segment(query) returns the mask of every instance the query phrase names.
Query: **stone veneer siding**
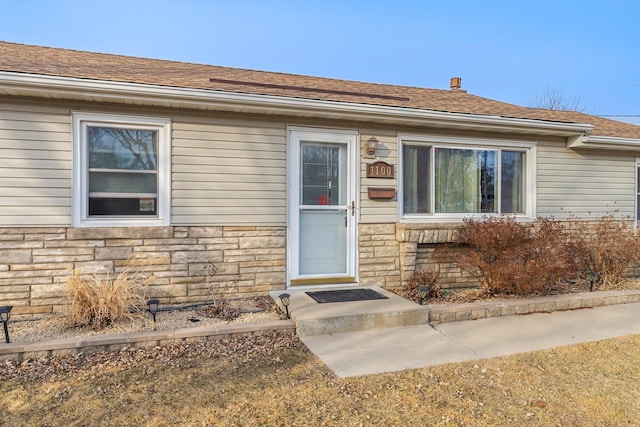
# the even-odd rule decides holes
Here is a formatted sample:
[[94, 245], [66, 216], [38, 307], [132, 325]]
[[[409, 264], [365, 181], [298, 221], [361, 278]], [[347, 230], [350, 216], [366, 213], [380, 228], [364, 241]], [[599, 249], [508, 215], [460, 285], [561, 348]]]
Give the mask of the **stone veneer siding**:
[[[444, 288], [469, 287], [478, 285], [478, 278], [461, 269], [453, 260], [442, 260], [433, 255], [437, 248], [454, 241], [457, 225], [448, 226], [444, 225], [414, 224], [359, 224], [359, 243], [360, 247], [359, 262], [360, 285], [374, 285], [390, 289], [399, 288], [407, 283], [412, 274], [418, 269], [422, 268], [440, 273], [439, 285]], [[454, 253], [465, 248], [453, 248]]]
[[[479, 283], [478, 278], [461, 269], [456, 263], [454, 259], [441, 259], [436, 254], [438, 248], [442, 248], [444, 244], [455, 242], [458, 224], [425, 224], [397, 223], [396, 237], [400, 247], [402, 285], [406, 284], [416, 270], [423, 269], [436, 272], [440, 275], [438, 282], [442, 288], [451, 288], [477, 286]], [[465, 248], [452, 248], [453, 252], [463, 250]]]
[[462, 268], [456, 261], [469, 248], [462, 246], [451, 246], [446, 248], [446, 252], [442, 251], [446, 246], [442, 243], [435, 243], [433, 244], [418, 244], [415, 262], [415, 269], [418, 270], [422, 269], [428, 271], [436, 272], [439, 274], [438, 285], [443, 289], [478, 287], [483, 275], [474, 275]]
[[358, 229], [359, 253], [359, 284], [365, 286], [377, 286], [389, 289], [399, 288], [401, 285], [401, 266], [402, 260], [400, 254], [400, 247], [399, 243], [396, 239], [396, 224], [360, 224]]
[[[153, 265], [145, 268], [155, 277], [149, 289], [149, 298], [159, 298], [162, 303], [179, 304], [211, 300], [210, 287], [207, 281], [207, 266], [213, 263], [217, 272], [210, 277], [210, 282], [231, 287], [238, 296], [260, 294], [286, 288], [286, 227], [237, 226], [187, 227], [170, 227], [97, 228], [0, 228], [0, 305], [14, 305], [13, 314], [48, 313], [68, 304], [64, 289], [67, 278], [74, 269], [83, 274], [118, 274], [130, 256], [153, 260]], [[453, 260], [441, 260], [433, 254], [442, 244], [454, 241], [456, 226], [392, 223], [390, 224], [359, 224], [359, 284], [365, 286], [373, 285], [395, 290], [406, 283], [416, 269], [423, 268], [441, 273], [439, 283], [444, 288], [477, 286], [479, 279], [460, 269]], [[627, 270], [627, 276], [640, 277], [640, 266], [633, 266]]]
[[129, 256], [152, 260], [153, 265], [144, 268], [155, 277], [149, 288], [149, 298], [159, 298], [162, 303], [189, 303], [210, 300], [211, 296], [206, 279], [208, 264], [216, 265], [216, 273], [210, 277], [210, 282], [237, 286], [237, 294], [242, 295], [263, 294], [271, 290], [284, 289], [286, 279], [286, 227], [234, 227], [230, 226], [198, 227], [169, 227], [89, 228], [0, 228], [0, 305], [14, 305], [12, 314], [48, 313], [68, 304], [65, 294], [66, 278], [75, 270], [82, 274], [119, 274]]

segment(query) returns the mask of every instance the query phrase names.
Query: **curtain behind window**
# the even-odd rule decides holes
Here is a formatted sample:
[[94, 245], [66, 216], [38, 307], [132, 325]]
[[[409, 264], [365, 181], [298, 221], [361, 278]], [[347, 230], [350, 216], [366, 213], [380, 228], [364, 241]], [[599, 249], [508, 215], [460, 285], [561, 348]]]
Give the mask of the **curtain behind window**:
[[495, 200], [496, 152], [484, 150], [435, 149], [435, 213], [479, 213], [496, 211]]
[[403, 146], [403, 205], [404, 213], [430, 213], [429, 189], [430, 147], [408, 146]]
[[512, 152], [503, 150], [501, 157], [501, 213], [522, 213], [525, 211], [524, 204], [524, 160], [525, 154], [522, 152]]

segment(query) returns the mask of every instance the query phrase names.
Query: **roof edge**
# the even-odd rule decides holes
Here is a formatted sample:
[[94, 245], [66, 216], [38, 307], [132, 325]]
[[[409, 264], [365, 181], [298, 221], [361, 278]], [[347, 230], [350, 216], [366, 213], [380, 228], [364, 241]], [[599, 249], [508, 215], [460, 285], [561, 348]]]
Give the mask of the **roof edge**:
[[291, 116], [357, 120], [361, 121], [380, 120], [384, 122], [414, 125], [508, 131], [568, 136], [580, 136], [593, 130], [595, 126], [585, 123], [562, 122], [532, 119], [440, 111], [421, 109], [303, 98], [186, 88], [104, 80], [99, 80], [37, 74], [0, 71], [0, 89], [14, 96], [41, 97], [119, 103], [135, 103], [148, 106], [173, 106], [179, 108], [203, 109], [261, 114], [278, 114]]

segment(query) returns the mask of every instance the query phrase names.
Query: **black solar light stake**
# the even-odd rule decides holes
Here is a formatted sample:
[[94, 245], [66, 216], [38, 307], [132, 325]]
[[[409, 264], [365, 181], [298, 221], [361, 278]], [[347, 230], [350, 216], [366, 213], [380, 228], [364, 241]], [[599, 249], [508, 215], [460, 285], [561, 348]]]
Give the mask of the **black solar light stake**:
[[286, 316], [287, 319], [290, 319], [289, 309], [288, 309], [290, 302], [290, 294], [286, 293], [284, 293], [279, 295], [279, 297], [284, 308], [285, 308]]
[[599, 278], [600, 276], [598, 272], [592, 271], [590, 270], [586, 272], [586, 273], [590, 282], [590, 292], [593, 292], [594, 284]]
[[6, 343], [10, 343], [10, 341], [8, 329], [8, 322], [10, 318], [10, 313], [13, 307], [11, 306], [1, 306], [0, 309], [0, 320], [1, 320], [3, 324], [5, 337], [5, 341]]
[[424, 298], [425, 299], [426, 299], [428, 292], [428, 288], [424, 286], [418, 286], [417, 289], [417, 291], [419, 299], [419, 304], [422, 305], [423, 305]]
[[158, 312], [159, 306], [159, 300], [157, 299], [152, 299], [147, 301], [148, 309], [148, 310], [151, 314], [153, 318], [154, 323], [156, 323], [156, 313]]

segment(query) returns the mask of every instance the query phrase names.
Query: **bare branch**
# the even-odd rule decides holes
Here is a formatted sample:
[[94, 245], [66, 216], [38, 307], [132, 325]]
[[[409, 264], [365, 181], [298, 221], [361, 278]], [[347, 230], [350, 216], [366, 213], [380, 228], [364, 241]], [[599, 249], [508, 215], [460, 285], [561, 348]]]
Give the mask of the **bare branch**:
[[567, 95], [564, 88], [554, 88], [547, 86], [545, 86], [544, 90], [533, 98], [529, 106], [535, 108], [565, 111], [588, 112], [592, 112], [595, 110], [594, 105], [586, 105], [580, 97]]

